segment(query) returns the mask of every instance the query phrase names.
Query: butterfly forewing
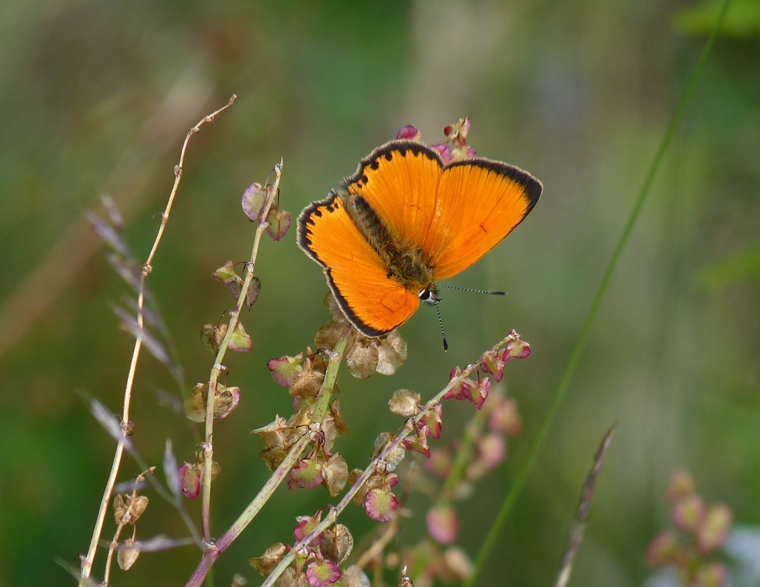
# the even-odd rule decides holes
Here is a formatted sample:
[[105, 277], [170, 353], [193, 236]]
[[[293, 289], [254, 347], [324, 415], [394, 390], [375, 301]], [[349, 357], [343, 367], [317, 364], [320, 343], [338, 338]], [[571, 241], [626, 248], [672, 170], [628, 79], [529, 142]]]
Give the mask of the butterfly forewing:
[[349, 193], [361, 195], [398, 239], [400, 246], [422, 249], [428, 229], [436, 224], [438, 189], [443, 164], [436, 152], [421, 144], [413, 141], [394, 141], [377, 149], [360, 163], [357, 173], [346, 180], [346, 188]]
[[438, 192], [439, 214], [436, 224], [437, 229], [429, 231], [424, 244], [425, 253], [434, 272], [435, 279], [445, 279], [461, 272], [473, 264], [509, 234], [525, 217], [535, 204], [541, 192], [541, 184], [526, 172], [505, 164], [483, 159], [471, 159], [457, 162], [446, 167], [443, 172]]

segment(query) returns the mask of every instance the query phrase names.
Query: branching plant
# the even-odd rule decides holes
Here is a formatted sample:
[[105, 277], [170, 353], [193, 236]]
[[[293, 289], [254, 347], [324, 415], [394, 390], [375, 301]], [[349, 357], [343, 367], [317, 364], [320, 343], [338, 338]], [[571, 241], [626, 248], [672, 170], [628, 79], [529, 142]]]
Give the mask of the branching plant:
[[[344, 362], [352, 375], [362, 380], [376, 373], [392, 375], [406, 358], [406, 344], [396, 331], [379, 338], [367, 338], [354, 329], [331, 298], [327, 299], [332, 319], [320, 328], [314, 346], [296, 355], [269, 360], [268, 366], [274, 380], [288, 389], [295, 413], [254, 431], [264, 442], [262, 457], [273, 474], [232, 525], [216, 539], [211, 531], [212, 487], [219, 468], [214, 461], [214, 422], [230, 415], [240, 402], [240, 388], [220, 382], [227, 350], [250, 351], [253, 342], [240, 321], [241, 311], [255, 303], [260, 287], [255, 271], [260, 242], [265, 233], [279, 241], [288, 231], [291, 215], [280, 207], [279, 184], [283, 165], [275, 165], [269, 181], [249, 187], [243, 197], [243, 208], [249, 219], [257, 224], [251, 253], [241, 277], [231, 262], [214, 271], [214, 276], [229, 287], [236, 302], [221, 324], [203, 326], [201, 340], [215, 355], [208, 381], [196, 385], [183, 400], [186, 418], [204, 425], [204, 434], [194, 459], [179, 466], [170, 442], [166, 443], [163, 467], [166, 481], [162, 484], [130, 440], [134, 426], [129, 420], [134, 378], [143, 346], [166, 366], [181, 386], [185, 387], [183, 370], [170, 349], [175, 348], [158, 312], [150, 311], [150, 290], [145, 286], [182, 177], [182, 165], [190, 137], [235, 101], [205, 118], [188, 133], [176, 171], [176, 179], [153, 247], [146, 261], [138, 266], [120, 232], [122, 223], [117, 211], [107, 199], [108, 222], [90, 215], [91, 224], [113, 250], [108, 260], [138, 295], [132, 315], [128, 309], [115, 308], [124, 328], [136, 337], [121, 422], [117, 422], [97, 400], [90, 400], [92, 412], [118, 443], [90, 547], [79, 572], [80, 585], [96, 584], [91, 575], [109, 502], [118, 526], [107, 548], [102, 584], [112, 584], [114, 559], [123, 570], [128, 570], [142, 553], [194, 543], [201, 549], [201, 560], [186, 585], [202, 585], [215, 561], [253, 520], [283, 481], [291, 491], [325, 486], [332, 497], [342, 495], [339, 502], [298, 518], [292, 545], [276, 544], [250, 563], [267, 577], [264, 584], [363, 585], [370, 570], [381, 575], [388, 560], [394, 561], [403, 582], [426, 585], [437, 577], [462, 580], [471, 572], [465, 552], [455, 547], [459, 524], [455, 504], [477, 480], [504, 460], [507, 439], [522, 429], [514, 400], [490, 385], [501, 380], [507, 362], [529, 356], [530, 348], [514, 330], [466, 368], [452, 371], [449, 384], [427, 401], [406, 388], [392, 393], [389, 409], [405, 419], [398, 432], [381, 432], [373, 447], [366, 447], [371, 460], [366, 468], [352, 470], [335, 447], [337, 437], [349, 432], [334, 394], [340, 366]], [[428, 538], [399, 552], [392, 549], [402, 524], [403, 503], [392, 490], [401, 481], [400, 472], [408, 478], [401, 485], [405, 497], [413, 486], [423, 485], [434, 503], [427, 516]], [[136, 526], [150, 502], [144, 491], [151, 488], [179, 511], [190, 535], [185, 539], [136, 540]], [[429, 442], [441, 437], [444, 403], [448, 400], [468, 400], [479, 410], [454, 447], [432, 449]], [[383, 531], [345, 565], [355, 543], [350, 530], [336, 521], [352, 503], [363, 507], [369, 517], [385, 525]], [[144, 472], [131, 482], [116, 485], [124, 451], [131, 453]], [[200, 528], [183, 507], [184, 499], [202, 499]], [[398, 468], [409, 451], [426, 456], [425, 472], [416, 464]], [[124, 531], [131, 526], [131, 535], [123, 540]]]
[[[129, 420], [136, 372], [144, 348], [164, 364], [183, 390], [187, 385], [169, 333], [158, 312], [153, 311], [147, 281], [181, 181], [189, 139], [233, 103], [235, 98], [191, 128], [183, 145], [172, 188], [153, 247], [144, 262], [137, 264], [121, 234], [122, 222], [117, 210], [105, 199], [109, 221], [90, 216], [93, 227], [113, 249], [108, 260], [137, 294], [133, 307], [115, 309], [123, 328], [135, 337], [120, 416], [117, 421], [97, 400], [90, 400], [91, 411], [117, 443], [87, 552], [76, 573], [80, 586], [115, 585], [113, 561], [126, 572], [141, 554], [195, 543], [200, 559], [186, 585], [213, 584], [208, 574], [217, 560], [253, 521], [283, 481], [291, 491], [322, 486], [339, 501], [297, 518], [291, 544], [276, 543], [250, 562], [265, 578], [263, 585], [327, 587], [331, 585], [360, 586], [385, 583], [390, 568], [396, 585], [424, 587], [438, 580], [473, 585], [493, 549], [497, 534], [524, 485], [583, 354], [594, 319], [624, 248], [715, 39], [728, 5], [726, 0], [716, 26], [661, 144], [602, 280], [566, 370], [535, 438], [474, 561], [456, 546], [459, 524], [457, 505], [477, 481], [505, 459], [507, 440], [520, 432], [521, 426], [514, 398], [504, 395], [497, 385], [509, 361], [529, 357], [530, 347], [514, 330], [463, 369], [454, 369], [446, 386], [426, 401], [411, 390], [401, 389], [390, 394], [389, 409], [403, 419], [396, 432], [379, 432], [373, 447], [366, 447], [369, 465], [353, 471], [338, 450], [337, 438], [349, 431], [335, 396], [341, 363], [360, 380], [375, 374], [392, 375], [407, 356], [406, 344], [396, 331], [372, 339], [362, 335], [349, 323], [332, 297], [328, 301], [332, 320], [321, 327], [313, 342], [300, 353], [270, 360], [267, 365], [275, 382], [288, 389], [294, 412], [254, 431], [265, 444], [260, 456], [273, 473], [233, 523], [217, 539], [211, 529], [214, 478], [220, 470], [215, 461], [214, 423], [230, 415], [242, 400], [239, 387], [227, 384], [226, 351], [250, 351], [253, 341], [240, 320], [241, 311], [254, 305], [259, 293], [256, 265], [260, 242], [266, 233], [274, 240], [283, 239], [290, 226], [290, 214], [281, 207], [279, 184], [284, 165], [277, 163], [265, 184], [253, 184], [243, 195], [243, 210], [256, 227], [252, 249], [241, 275], [231, 262], [217, 269], [214, 276], [229, 287], [236, 301], [221, 324], [203, 326], [202, 341], [215, 355], [207, 381], [197, 384], [183, 399], [185, 416], [205, 428], [194, 457], [180, 465], [170, 442], [166, 442], [163, 464], [164, 482], [155, 475], [156, 468], [141, 457], [130, 437], [136, 426]], [[187, 538], [138, 540], [136, 527], [150, 503], [146, 492], [154, 491], [179, 512], [187, 531]], [[577, 515], [571, 526], [568, 549], [558, 567], [557, 586], [566, 586], [582, 536], [595, 484], [612, 436], [610, 432], [604, 439], [585, 483]], [[399, 546], [397, 538], [405, 520], [405, 505], [412, 490], [426, 491], [432, 505], [426, 516], [427, 534], [419, 543]], [[442, 433], [444, 406], [452, 400], [467, 400], [478, 409], [451, 447], [435, 446]], [[339, 518], [354, 503], [381, 526], [379, 532], [359, 541]], [[675, 541], [662, 538], [650, 548], [650, 558], [659, 564], [670, 564]], [[134, 458], [142, 472], [134, 479], [118, 484], [125, 450]], [[201, 521], [194, 520], [183, 507], [186, 499], [201, 498]], [[106, 550], [101, 582], [92, 577], [99, 546]], [[102, 539], [110, 503], [116, 527], [109, 541]], [[410, 459], [410, 452], [425, 456], [424, 460]], [[235, 577], [233, 585], [244, 585], [243, 578]]]

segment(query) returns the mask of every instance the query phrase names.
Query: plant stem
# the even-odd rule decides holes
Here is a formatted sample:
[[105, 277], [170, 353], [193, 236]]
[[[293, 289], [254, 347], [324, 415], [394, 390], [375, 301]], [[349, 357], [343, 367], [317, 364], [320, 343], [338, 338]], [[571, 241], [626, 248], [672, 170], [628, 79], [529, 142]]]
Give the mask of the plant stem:
[[[302, 452], [312, 440], [310, 432], [305, 432], [291, 448], [286, 456], [263, 487], [228, 530], [214, 543], [208, 544], [200, 563], [188, 581], [185, 587], [200, 587], [212, 566], [221, 554], [242, 532], [252, 521], [282, 482], [286, 479], [291, 469], [298, 461]], [[328, 405], [337, 377], [350, 332], [349, 330], [339, 339], [331, 355], [322, 385], [319, 392], [315, 408], [322, 404]], [[322, 422], [313, 417], [312, 423]], [[321, 414], [323, 418], [326, 412], [326, 407]], [[326, 400], [321, 399], [326, 396]]]
[[204, 470], [202, 492], [202, 528], [204, 539], [207, 545], [212, 544], [212, 535], [210, 525], [210, 518], [213, 454], [213, 437], [214, 413], [216, 389], [219, 376], [223, 369], [223, 361], [232, 338], [235, 334], [239, 323], [239, 317], [246, 300], [249, 288], [253, 280], [256, 260], [261, 239], [268, 226], [266, 218], [278, 194], [282, 166], [281, 162], [274, 167], [275, 181], [273, 185], [267, 186], [269, 190], [261, 215], [262, 219], [257, 228], [254, 239], [250, 259], [246, 265], [246, 274], [239, 293], [235, 309], [230, 313], [228, 327], [218, 352], [210, 374], [206, 408], [204, 454]]
[[[143, 311], [145, 295], [145, 279], [152, 269], [151, 264], [161, 241], [181, 179], [185, 155], [190, 138], [199, 131], [202, 125], [209, 122], [213, 122], [215, 116], [231, 106], [237, 98], [234, 94], [226, 105], [200, 120], [188, 133], [183, 144], [178, 165], [175, 168], [175, 180], [165, 209], [162, 215], [161, 224], [148, 257], [142, 267], [137, 309], [137, 323], [141, 331], [144, 327], [144, 320]], [[86, 586], [86, 579], [90, 577], [108, 506], [120, 467], [125, 445], [120, 440], [117, 444], [112, 465], [100, 505], [87, 555], [82, 560], [79, 586]], [[142, 337], [136, 337], [124, 392], [122, 418], [122, 427], [126, 426], [129, 420], [132, 392], [136, 370], [142, 346]]]
[[370, 477], [385, 461], [386, 457], [396, 450], [407, 437], [415, 431], [416, 424], [420, 422], [428, 410], [436, 406], [449, 391], [460, 384], [479, 368], [484, 356], [497, 350], [514, 339], [514, 334], [510, 334], [485, 353], [476, 361], [465, 368], [458, 376], [454, 378], [438, 393], [413, 417], [408, 419], [403, 429], [373, 460], [349, 489], [337, 505], [329, 510], [327, 517], [318, 524], [316, 528], [294, 546], [265, 580], [261, 587], [272, 587], [279, 577], [292, 562], [296, 554], [309, 544], [313, 542], [318, 535], [335, 523], [339, 515], [343, 512]]

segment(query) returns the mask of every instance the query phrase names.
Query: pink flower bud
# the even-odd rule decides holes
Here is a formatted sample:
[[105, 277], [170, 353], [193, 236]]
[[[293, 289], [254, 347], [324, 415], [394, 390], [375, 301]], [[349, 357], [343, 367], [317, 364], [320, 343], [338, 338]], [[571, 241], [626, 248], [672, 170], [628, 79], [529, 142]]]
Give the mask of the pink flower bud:
[[679, 544], [673, 532], [662, 532], [655, 536], [647, 547], [646, 556], [646, 560], [648, 564], [654, 567], [659, 568], [672, 564], [677, 561], [680, 555], [682, 548]]
[[402, 140], [410, 140], [419, 141], [421, 137], [421, 134], [414, 126], [408, 125], [400, 129], [397, 133], [396, 138]]
[[701, 554], [706, 554], [724, 545], [728, 537], [733, 521], [733, 513], [731, 509], [724, 504], [716, 504], [710, 506], [707, 511], [701, 524], [697, 530], [696, 539], [696, 545]]
[[428, 512], [426, 519], [428, 532], [435, 540], [441, 544], [451, 544], [456, 540], [459, 530], [459, 522], [458, 515], [455, 509], [447, 505], [435, 507]]
[[680, 499], [673, 505], [671, 516], [674, 524], [680, 531], [691, 534], [695, 533], [702, 524], [706, 513], [703, 501], [699, 496], [694, 495]]
[[369, 491], [365, 499], [365, 509], [369, 517], [377, 521], [384, 522], [388, 522], [392, 520], [399, 506], [396, 496], [388, 489], [383, 489], [377, 488]]
[[178, 469], [178, 475], [180, 482], [180, 487], [183, 494], [190, 499], [195, 499], [200, 495], [202, 474], [198, 466], [186, 462]]
[[335, 562], [328, 560], [315, 560], [307, 565], [306, 574], [308, 584], [312, 587], [329, 587], [339, 581], [342, 577], [342, 573]]

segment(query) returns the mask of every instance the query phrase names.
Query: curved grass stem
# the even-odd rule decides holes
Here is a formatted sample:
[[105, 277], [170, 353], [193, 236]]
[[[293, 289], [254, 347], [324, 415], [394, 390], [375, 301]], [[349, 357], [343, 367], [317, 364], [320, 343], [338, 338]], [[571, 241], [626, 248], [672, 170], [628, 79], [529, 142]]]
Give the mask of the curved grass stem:
[[554, 393], [546, 414], [541, 422], [524, 459], [520, 465], [508, 493], [492, 526], [482, 545], [474, 562], [472, 574], [464, 585], [470, 587], [476, 584], [477, 578], [495, 547], [499, 536], [519, 495], [522, 491], [542, 449], [548, 432], [557, 416], [562, 403], [576, 372], [587, 345], [593, 325], [623, 252], [650, 192], [652, 185], [699, 80], [717, 39], [731, 0], [724, 0], [720, 13], [662, 138], [637, 197], [609, 261], [584, 322], [561, 380]]
[[[230, 107], [237, 100], [234, 94], [225, 106], [206, 116], [193, 127], [188, 132], [182, 147], [179, 161], [175, 169], [175, 180], [165, 209], [161, 216], [161, 223], [149, 255], [142, 266], [137, 305], [137, 324], [140, 331], [144, 328], [145, 281], [151, 270], [151, 264], [161, 241], [181, 179], [183, 166], [186, 152], [190, 138], [197, 133], [204, 124], [213, 122], [215, 116]], [[87, 555], [82, 560], [79, 586], [84, 587], [90, 576], [101, 535], [109, 503], [121, 464], [124, 451], [124, 444], [120, 440], [117, 444], [109, 475], [100, 504]], [[133, 387], [136, 370], [142, 347], [142, 337], [136, 337], [125, 388], [122, 413], [122, 427], [126, 426], [129, 420]]]

